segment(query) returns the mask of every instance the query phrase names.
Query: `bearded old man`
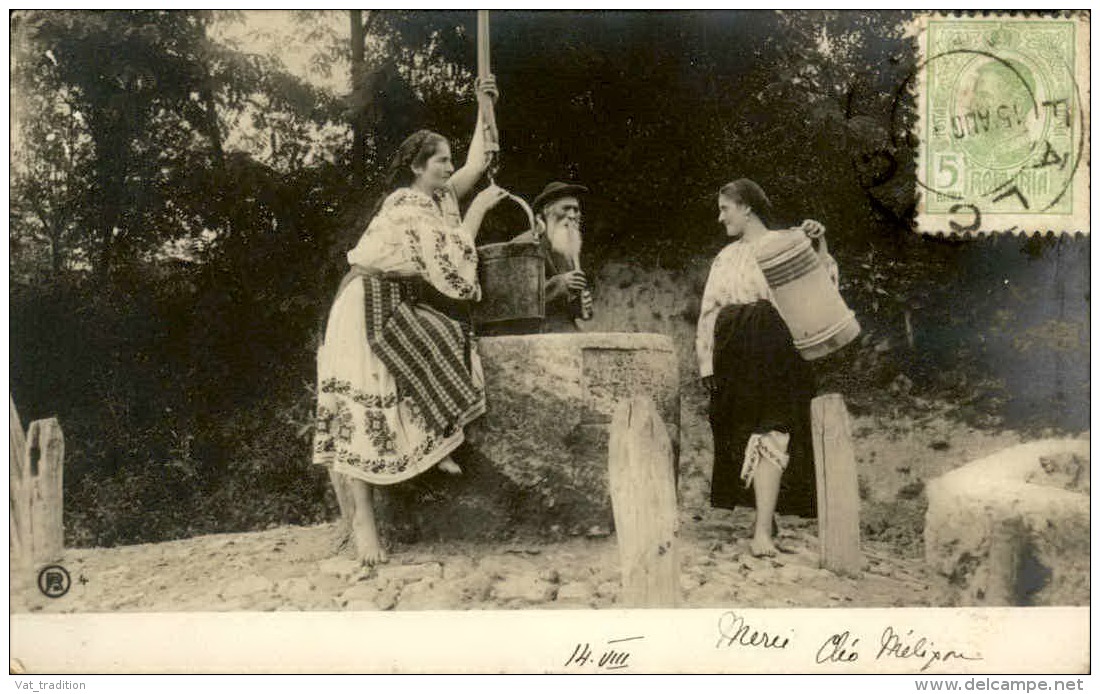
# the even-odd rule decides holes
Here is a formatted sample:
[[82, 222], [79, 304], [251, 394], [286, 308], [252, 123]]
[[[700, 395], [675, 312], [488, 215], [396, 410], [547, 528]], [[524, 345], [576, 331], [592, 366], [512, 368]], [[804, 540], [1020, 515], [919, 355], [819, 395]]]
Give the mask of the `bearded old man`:
[[586, 276], [580, 269], [581, 229], [582, 214], [580, 196], [590, 191], [583, 185], [555, 181], [548, 184], [532, 203], [536, 228], [513, 238], [512, 243], [533, 243], [537, 234], [544, 262], [546, 278], [545, 293], [545, 318], [541, 327], [542, 333], [579, 332], [578, 319], [585, 319], [591, 316], [589, 286]]

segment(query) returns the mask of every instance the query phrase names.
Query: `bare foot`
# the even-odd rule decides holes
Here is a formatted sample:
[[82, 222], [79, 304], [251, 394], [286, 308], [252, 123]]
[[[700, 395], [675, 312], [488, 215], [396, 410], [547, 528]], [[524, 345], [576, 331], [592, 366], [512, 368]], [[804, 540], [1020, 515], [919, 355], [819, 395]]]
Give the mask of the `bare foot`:
[[750, 544], [750, 551], [753, 557], [759, 558], [776, 556], [778, 550], [770, 537], [754, 537]]
[[438, 464], [438, 468], [443, 472], [450, 475], [462, 475], [462, 469], [449, 457], [447, 457]]
[[351, 524], [347, 522], [338, 522], [335, 534], [333, 538], [333, 549], [335, 554], [341, 554], [351, 546], [352, 536]]
[[357, 552], [357, 557], [363, 565], [370, 566], [387, 562], [389, 557], [383, 548], [375, 531], [364, 523], [354, 523], [354, 534]]

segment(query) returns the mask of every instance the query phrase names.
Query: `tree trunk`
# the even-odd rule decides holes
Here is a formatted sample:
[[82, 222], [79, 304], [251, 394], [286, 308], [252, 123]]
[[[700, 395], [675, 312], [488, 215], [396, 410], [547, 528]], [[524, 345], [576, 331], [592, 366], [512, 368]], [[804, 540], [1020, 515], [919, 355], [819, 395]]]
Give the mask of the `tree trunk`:
[[205, 83], [202, 88], [202, 97], [204, 104], [206, 134], [210, 141], [214, 158], [215, 164], [219, 172], [224, 171], [225, 160], [223, 144], [217, 114], [215, 101], [212, 88], [210, 84], [211, 80], [210, 76], [207, 72]]
[[364, 124], [364, 105], [366, 101], [364, 90], [366, 77], [365, 52], [365, 29], [362, 10], [349, 10], [350, 20], [352, 99], [353, 107], [351, 115], [351, 122], [353, 135], [352, 156], [352, 177], [355, 184], [362, 184], [364, 180], [366, 157], [366, 134]]

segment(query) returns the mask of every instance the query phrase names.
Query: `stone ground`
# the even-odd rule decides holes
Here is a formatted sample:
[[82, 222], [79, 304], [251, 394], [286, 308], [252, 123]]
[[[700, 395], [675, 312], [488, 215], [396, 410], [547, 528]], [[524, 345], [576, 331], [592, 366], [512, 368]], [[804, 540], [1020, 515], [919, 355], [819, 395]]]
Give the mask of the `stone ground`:
[[[620, 591], [615, 538], [576, 539], [550, 545], [527, 544], [493, 547], [456, 543], [396, 547], [389, 564], [363, 571], [347, 555], [333, 555], [334, 523], [309, 527], [283, 527], [261, 532], [206, 536], [171, 542], [104, 549], [69, 549], [62, 560], [74, 580], [67, 596], [47, 600], [33, 591], [13, 600], [12, 609], [55, 613], [78, 612], [493, 609], [587, 609], [616, 607]], [[772, 559], [755, 559], [748, 552], [746, 537], [751, 516], [748, 512], [715, 511], [687, 521], [680, 546], [684, 606], [822, 607], [925, 606], [944, 604], [944, 581], [928, 573], [919, 560], [894, 557], [889, 545], [865, 544], [866, 572], [858, 579], [840, 577], [818, 568], [813, 523], [787, 518], [780, 539], [795, 552]]]
[[[335, 552], [335, 524], [308, 527], [286, 526], [258, 532], [212, 535], [156, 544], [66, 550], [62, 563], [72, 575], [72, 589], [55, 600], [13, 584], [11, 611], [84, 612], [342, 610], [596, 609], [617, 607], [620, 589], [615, 537], [573, 538], [557, 543], [426, 543], [392, 547], [389, 564], [361, 571], [348, 555]], [[710, 461], [709, 430], [701, 415], [683, 419], [680, 490], [681, 502], [679, 546], [683, 607], [847, 607], [944, 606], [954, 604], [950, 585], [924, 565], [922, 541], [924, 480], [1020, 441], [1016, 433], [977, 430], [954, 422], [933, 408], [918, 417], [891, 415], [853, 418], [853, 431], [861, 489], [865, 570], [859, 578], [841, 577], [819, 568], [815, 521], [782, 517], [780, 542], [795, 553], [757, 560], [747, 550], [752, 511], [711, 509], [707, 501]], [[685, 393], [685, 411], [695, 413], [703, 408], [699, 394]]]

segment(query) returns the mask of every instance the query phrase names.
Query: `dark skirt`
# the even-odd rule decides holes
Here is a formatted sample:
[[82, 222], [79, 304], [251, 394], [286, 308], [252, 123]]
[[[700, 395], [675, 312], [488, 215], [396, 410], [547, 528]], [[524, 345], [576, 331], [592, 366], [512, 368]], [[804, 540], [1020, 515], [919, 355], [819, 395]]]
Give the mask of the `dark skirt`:
[[745, 487], [739, 476], [750, 435], [774, 430], [790, 434], [789, 463], [782, 477], [777, 509], [778, 514], [816, 517], [816, 484], [812, 447], [810, 402], [814, 395], [813, 367], [796, 352], [789, 331], [770, 301], [762, 300], [751, 304], [726, 306], [720, 312], [715, 323], [714, 348], [714, 369], [715, 391], [711, 398], [710, 415], [715, 454], [710, 502], [716, 507], [755, 506], [754, 491]]

